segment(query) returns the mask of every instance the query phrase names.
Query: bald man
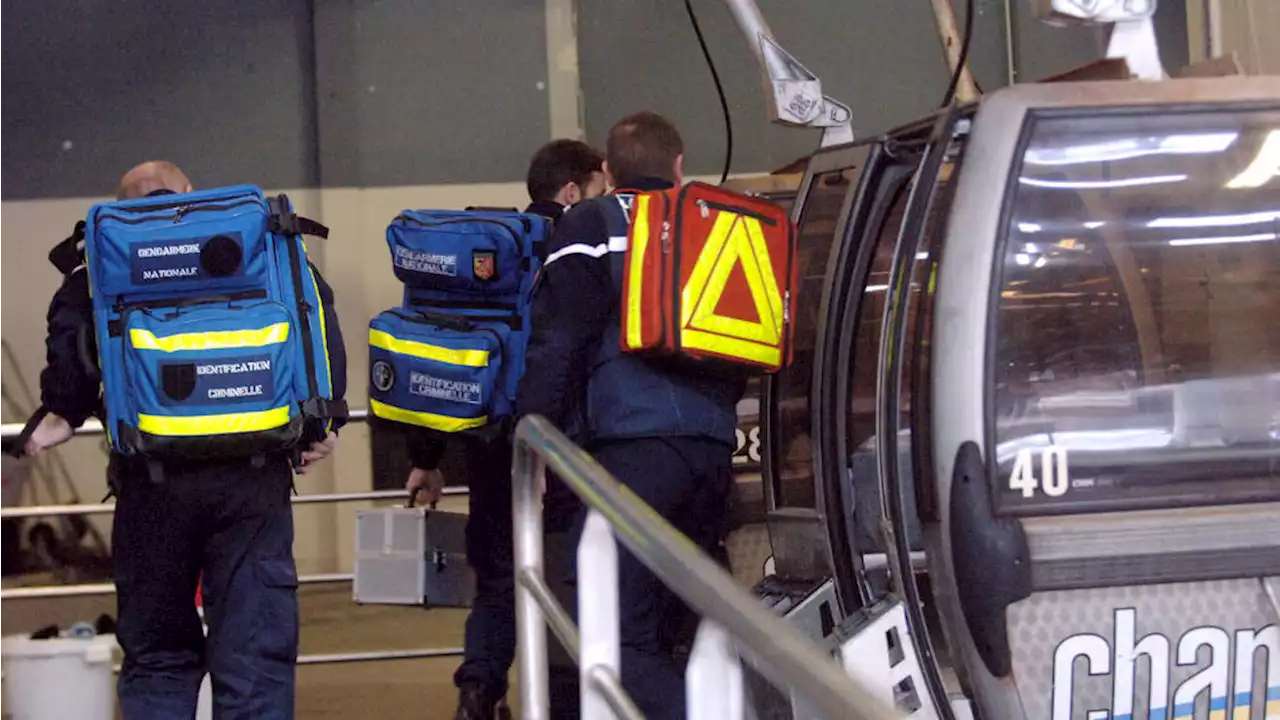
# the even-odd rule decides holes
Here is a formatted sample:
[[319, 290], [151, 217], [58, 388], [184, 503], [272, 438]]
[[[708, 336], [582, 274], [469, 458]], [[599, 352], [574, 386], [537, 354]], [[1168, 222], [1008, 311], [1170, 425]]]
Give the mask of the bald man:
[[[154, 481], [142, 460], [111, 453], [107, 473], [110, 490], [117, 498], [111, 539], [118, 607], [118, 639], [126, 655], [117, 686], [121, 710], [128, 720], [191, 718], [195, 713], [200, 683], [207, 670], [212, 678], [214, 714], [221, 719], [268, 720], [293, 718], [298, 633], [297, 574], [292, 550], [293, 526], [290, 498], [294, 473], [288, 457], [167, 463], [161, 481]], [[41, 375], [41, 417], [24, 448], [32, 457], [69, 439], [90, 416], [103, 417], [88, 280], [79, 231], [49, 255], [65, 276], [48, 310], [47, 363]], [[120, 180], [116, 196], [122, 200], [190, 192], [192, 183], [174, 163], [153, 160], [131, 169]], [[324, 312], [335, 400], [345, 396], [346, 359], [330, 286], [314, 272]], [[332, 452], [336, 434], [302, 452], [300, 474]], [[209, 628], [207, 642], [193, 603], [199, 582]]]
[[117, 193], [117, 199], [122, 200], [139, 198], [154, 194], [192, 192], [192, 186], [186, 175], [175, 164], [165, 161], [148, 161], [137, 166], [126, 173], [121, 179]]

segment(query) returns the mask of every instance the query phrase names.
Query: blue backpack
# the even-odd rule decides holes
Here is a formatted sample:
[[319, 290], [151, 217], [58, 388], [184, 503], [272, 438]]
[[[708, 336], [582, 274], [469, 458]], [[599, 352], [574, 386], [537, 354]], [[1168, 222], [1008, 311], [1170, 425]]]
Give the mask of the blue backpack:
[[469, 209], [465, 211], [404, 211], [387, 227], [387, 239], [395, 275], [404, 285], [402, 305], [379, 313], [370, 323], [370, 412], [379, 418], [445, 433], [467, 432], [484, 435], [504, 431], [515, 414], [516, 387], [524, 370], [533, 283], [540, 266], [540, 251], [550, 236], [550, 219], [513, 210]]
[[114, 451], [150, 459], [252, 457], [279, 451], [299, 451], [299, 444], [324, 437], [334, 419], [346, 417], [345, 401], [334, 401], [321, 300], [300, 234], [327, 236], [327, 228], [294, 214], [286, 196], [267, 199], [257, 186], [237, 186], [94, 205], [87, 217], [84, 240], [106, 414], [106, 428]]

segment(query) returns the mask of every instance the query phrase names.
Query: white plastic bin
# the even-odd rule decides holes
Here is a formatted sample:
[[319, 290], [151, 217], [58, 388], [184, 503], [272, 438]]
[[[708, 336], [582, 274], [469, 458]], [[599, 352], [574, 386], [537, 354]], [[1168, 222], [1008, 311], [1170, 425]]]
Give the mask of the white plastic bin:
[[3, 663], [5, 692], [3, 713], [14, 720], [115, 720], [116, 698], [113, 664], [117, 643], [114, 635], [101, 635], [87, 639], [67, 638], [33, 640], [26, 636], [5, 637], [0, 645], [0, 659]]

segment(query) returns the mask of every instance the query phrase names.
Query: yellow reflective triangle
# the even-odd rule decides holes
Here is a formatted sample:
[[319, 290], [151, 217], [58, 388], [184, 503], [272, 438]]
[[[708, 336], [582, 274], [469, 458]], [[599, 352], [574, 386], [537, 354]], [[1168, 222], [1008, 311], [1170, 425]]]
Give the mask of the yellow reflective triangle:
[[[720, 211], [682, 293], [682, 326], [773, 346], [779, 345], [782, 337], [783, 302], [759, 220], [725, 211]], [[739, 262], [742, 267], [759, 322], [724, 316], [715, 313], [734, 267]]]

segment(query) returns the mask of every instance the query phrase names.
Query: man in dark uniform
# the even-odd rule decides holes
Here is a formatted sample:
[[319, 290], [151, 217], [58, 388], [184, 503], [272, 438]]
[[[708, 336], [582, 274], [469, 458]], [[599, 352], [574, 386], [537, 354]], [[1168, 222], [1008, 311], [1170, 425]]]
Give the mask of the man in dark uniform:
[[[609, 195], [575, 206], [559, 222], [533, 303], [532, 335], [517, 404], [521, 415], [542, 415], [562, 429], [573, 425], [571, 399], [586, 391], [586, 448], [612, 475], [706, 551], [713, 552], [725, 525], [735, 439], [736, 405], [745, 390], [745, 376], [699, 374], [667, 369], [620, 351], [620, 298], [631, 200], [635, 192], [670, 188], [682, 183], [683, 142], [677, 129], [665, 118], [645, 111], [625, 118], [612, 128], [607, 143], [605, 173], [615, 190]], [[652, 574], [627, 551], [619, 551], [619, 598], [621, 614], [622, 682], [643, 713], [650, 718], [684, 718], [684, 681], [673, 651], [671, 611], [679, 609], [672, 596]], [[574, 531], [575, 548], [585, 520], [585, 511], [579, 512]], [[568, 710], [554, 710], [554, 717], [568, 716]]]
[[[505, 438], [490, 441], [461, 434], [463, 449], [460, 472], [469, 487], [469, 514], [465, 534], [467, 557], [476, 579], [476, 592], [466, 625], [464, 661], [454, 676], [460, 692], [456, 719], [465, 720], [510, 717], [505, 702], [508, 673], [514, 659], [516, 643], [512, 533], [511, 446]], [[602, 194], [605, 182], [600, 154], [584, 142], [566, 139], [553, 141], [536, 151], [527, 173], [527, 189], [532, 202], [525, 211], [558, 220], [569, 205]], [[445, 480], [437, 467], [445, 449], [445, 439], [422, 431], [409, 431], [409, 455], [413, 467], [405, 486], [418, 502], [435, 503], [441, 496]]]
[[[165, 464], [161, 481], [154, 482], [146, 465], [113, 453], [108, 466], [109, 485], [117, 498], [112, 537], [118, 608], [118, 639], [126, 655], [117, 688], [123, 716], [132, 720], [189, 718], [195, 715], [199, 688], [206, 669], [212, 676], [214, 714], [223, 719], [282, 720], [294, 717], [295, 666], [299, 628], [290, 494], [294, 478], [289, 457], [268, 455], [257, 468], [250, 459]], [[48, 313], [47, 364], [41, 375], [42, 417], [24, 449], [32, 457], [67, 440], [89, 417], [103, 414], [93, 341], [88, 273], [81, 258], [54, 296]], [[148, 162], [123, 176], [117, 198], [126, 199], [191, 191], [186, 175], [169, 162]], [[335, 401], [345, 395], [346, 360], [331, 288], [316, 271], [315, 276], [323, 306]], [[300, 474], [333, 451], [336, 432], [302, 452]], [[209, 630], [207, 642], [193, 601], [200, 582]], [[85, 332], [89, 340], [88, 358], [80, 349]], [[75, 243], [61, 245], [63, 262]]]

